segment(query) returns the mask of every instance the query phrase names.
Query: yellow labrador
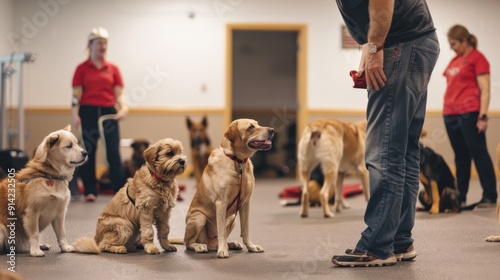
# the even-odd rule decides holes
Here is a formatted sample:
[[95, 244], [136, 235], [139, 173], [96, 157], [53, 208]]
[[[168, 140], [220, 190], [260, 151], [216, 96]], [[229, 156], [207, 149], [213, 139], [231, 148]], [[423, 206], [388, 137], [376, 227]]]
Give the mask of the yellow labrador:
[[[500, 144], [499, 142], [496, 149], [497, 162], [497, 166], [500, 170]], [[498, 236], [490, 236], [486, 238], [486, 241], [491, 242], [500, 242], [500, 235]], [[500, 201], [497, 205], [497, 218], [500, 223]]]
[[0, 199], [5, 205], [0, 206], [0, 251], [11, 253], [11, 251], [30, 251], [31, 256], [39, 257], [44, 256], [43, 250], [51, 249], [49, 245], [40, 243], [39, 237], [41, 231], [51, 224], [55, 232], [60, 248], [62, 252], [71, 252], [76, 249], [66, 241], [65, 230], [65, 217], [70, 198], [70, 192], [68, 188], [68, 183], [72, 178], [75, 168], [85, 163], [87, 159], [87, 152], [79, 146], [77, 138], [70, 132], [71, 128], [68, 124], [64, 129], [53, 132], [46, 136], [36, 150], [33, 158], [27, 163], [26, 167], [15, 174], [15, 170], [9, 170], [8, 176], [0, 184]]
[[127, 253], [127, 246], [142, 245], [147, 254], [159, 254], [160, 251], [153, 242], [154, 237], [153, 224], [158, 228], [158, 237], [161, 247], [166, 251], [177, 251], [176, 247], [170, 244], [168, 237], [170, 231], [169, 222], [171, 211], [176, 204], [178, 192], [178, 185], [175, 177], [185, 171], [186, 158], [181, 142], [167, 137], [148, 147], [144, 152], [144, 157], [146, 162], [114, 197], [103, 210], [99, 216], [94, 240], [85, 237], [72, 244], [80, 252], [96, 252], [91, 249], [96, 243], [99, 250], [122, 254]]
[[274, 133], [274, 128], [260, 126], [255, 120], [247, 119], [238, 119], [231, 123], [225, 134], [220, 147], [212, 152], [188, 211], [186, 219], [186, 226], [184, 242], [188, 248], [199, 253], [217, 249], [219, 258], [229, 258], [228, 249], [242, 250], [244, 246], [238, 242], [228, 242], [227, 238], [233, 228], [237, 213], [240, 213], [241, 235], [244, 243], [250, 252], [263, 252], [264, 250], [261, 246], [253, 244], [249, 237], [249, 222], [250, 202], [255, 183], [252, 164], [250, 158], [257, 150], [271, 150]]
[[[323, 209], [325, 218], [333, 217], [334, 213], [331, 210], [328, 202], [331, 196], [331, 187], [335, 195], [335, 201], [333, 206], [334, 212], [340, 212], [341, 207], [348, 208], [349, 206], [344, 200], [342, 193], [342, 188], [344, 176], [354, 172], [360, 177], [365, 197], [367, 201], [369, 197], [369, 187], [368, 172], [365, 166], [365, 161], [366, 121], [361, 121], [353, 123], [332, 119], [325, 119], [312, 122], [304, 130], [298, 144], [298, 163], [300, 175], [304, 186], [308, 186], [311, 173], [316, 166], [321, 165], [322, 170], [325, 178], [320, 193], [320, 203]], [[301, 217], [307, 217], [310, 203], [310, 198], [307, 187], [302, 188], [301, 207], [300, 213]]]

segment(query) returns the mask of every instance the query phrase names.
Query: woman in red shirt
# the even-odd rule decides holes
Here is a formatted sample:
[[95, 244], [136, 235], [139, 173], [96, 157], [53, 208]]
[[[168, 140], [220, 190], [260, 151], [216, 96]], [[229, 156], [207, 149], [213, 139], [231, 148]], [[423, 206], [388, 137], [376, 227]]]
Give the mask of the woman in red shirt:
[[483, 191], [481, 202], [478, 206], [496, 206], [497, 195], [495, 175], [493, 165], [487, 147], [485, 134], [488, 122], [487, 114], [490, 98], [490, 71], [489, 64], [484, 55], [477, 50], [477, 38], [473, 35], [463, 26], [455, 25], [449, 29], [447, 36], [450, 46], [456, 55], [451, 61], [444, 73], [447, 80], [447, 87], [444, 100], [444, 108], [443, 112], [445, 124], [450, 141], [455, 154], [457, 185], [460, 195], [461, 202], [465, 203], [468, 190], [471, 170], [471, 161], [474, 161]]
[[115, 114], [114, 118], [103, 122], [104, 138], [106, 149], [106, 155], [109, 165], [111, 185], [116, 193], [123, 186], [126, 180], [122, 166], [119, 150], [119, 143], [120, 139], [118, 121], [126, 116], [128, 109], [125, 103], [123, 93], [123, 81], [118, 67], [105, 59], [107, 49], [108, 33], [103, 27], [93, 28], [88, 38], [89, 58], [77, 67], [72, 81], [73, 93], [72, 111], [74, 126], [82, 126], [82, 135], [89, 158], [87, 163], [80, 168], [79, 173], [84, 185], [84, 193], [87, 201], [94, 201], [97, 195], [95, 170], [96, 162], [96, 149], [99, 136], [98, 121], [101, 116]]

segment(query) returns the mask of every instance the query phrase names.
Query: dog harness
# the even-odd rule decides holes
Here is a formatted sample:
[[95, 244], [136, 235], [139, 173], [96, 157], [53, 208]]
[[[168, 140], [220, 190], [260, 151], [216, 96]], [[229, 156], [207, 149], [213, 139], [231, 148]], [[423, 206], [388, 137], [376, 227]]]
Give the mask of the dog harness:
[[134, 207], [135, 205], [135, 201], [129, 194], [129, 190], [128, 192], [129, 188], [129, 183], [127, 183], [126, 192], [126, 194], [128, 198], [133, 205]]
[[[151, 175], [157, 180], [161, 182], [167, 183], [169, 182], [168, 180], [164, 180], [156, 173], [150, 171]], [[129, 194], [129, 183], [127, 183], [126, 192], [126, 194], [131, 203], [135, 206], [135, 201]]]

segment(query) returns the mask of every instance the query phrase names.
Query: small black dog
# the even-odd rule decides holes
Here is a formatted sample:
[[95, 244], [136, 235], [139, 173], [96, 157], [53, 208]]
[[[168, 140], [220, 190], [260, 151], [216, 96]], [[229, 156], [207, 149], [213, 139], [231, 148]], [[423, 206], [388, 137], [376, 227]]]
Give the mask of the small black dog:
[[445, 213], [458, 213], [462, 210], [472, 210], [475, 206], [475, 205], [470, 209], [461, 208], [459, 197], [459, 192], [456, 186], [455, 179], [449, 167], [446, 163], [443, 157], [430, 148], [420, 143], [420, 180], [424, 186], [424, 190], [421, 190], [418, 197], [420, 202], [424, 206], [424, 210], [428, 211], [432, 214]]

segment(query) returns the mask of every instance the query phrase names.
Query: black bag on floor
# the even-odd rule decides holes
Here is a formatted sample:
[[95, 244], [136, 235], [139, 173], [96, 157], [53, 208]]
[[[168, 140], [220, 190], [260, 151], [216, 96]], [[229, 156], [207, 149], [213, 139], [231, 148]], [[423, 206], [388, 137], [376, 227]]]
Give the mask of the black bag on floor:
[[16, 172], [25, 167], [29, 159], [27, 153], [21, 150], [13, 149], [8, 149], [6, 150], [0, 150], [0, 164], [1, 170], [2, 168], [4, 172], [9, 172], [9, 169], [15, 169], [15, 173]]

